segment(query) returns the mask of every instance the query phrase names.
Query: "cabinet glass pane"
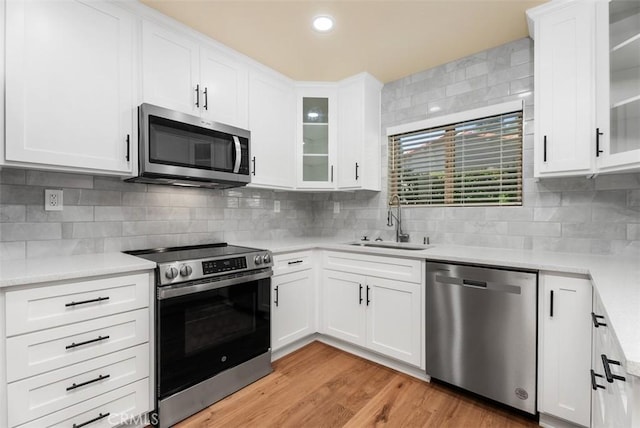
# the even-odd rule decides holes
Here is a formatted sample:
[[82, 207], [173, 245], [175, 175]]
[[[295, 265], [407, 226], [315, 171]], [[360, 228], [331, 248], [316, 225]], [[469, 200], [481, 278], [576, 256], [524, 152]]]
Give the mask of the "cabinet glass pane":
[[314, 181], [325, 182], [329, 181], [329, 161], [328, 156], [304, 155], [303, 158], [303, 181]]
[[303, 100], [302, 123], [328, 123], [328, 98], [318, 98], [305, 97]]
[[611, 154], [621, 153], [640, 148], [640, 2], [613, 0], [610, 4], [609, 14], [610, 46], [610, 107], [611, 129], [610, 150]]
[[324, 124], [305, 124], [303, 127], [303, 154], [323, 154], [328, 155], [328, 125]]

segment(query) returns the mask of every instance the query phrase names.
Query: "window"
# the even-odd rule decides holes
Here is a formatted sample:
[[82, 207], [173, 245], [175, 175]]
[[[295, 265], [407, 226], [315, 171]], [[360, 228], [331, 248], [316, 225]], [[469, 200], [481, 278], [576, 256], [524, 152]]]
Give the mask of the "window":
[[[521, 103], [508, 103], [500, 105], [389, 129], [389, 166], [388, 181], [389, 195], [397, 194], [402, 205], [412, 206], [437, 205], [441, 206], [522, 205], [522, 156], [523, 112]], [[446, 124], [436, 126], [435, 121]]]

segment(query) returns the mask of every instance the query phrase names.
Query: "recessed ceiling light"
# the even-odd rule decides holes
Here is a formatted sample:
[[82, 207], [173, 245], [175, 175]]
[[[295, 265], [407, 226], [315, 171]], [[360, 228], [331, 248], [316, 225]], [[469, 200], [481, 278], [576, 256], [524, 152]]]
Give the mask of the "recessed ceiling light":
[[334, 21], [332, 17], [327, 15], [321, 15], [323, 16], [318, 16], [313, 19], [313, 27], [316, 31], [321, 32], [327, 32], [332, 29], [334, 25]]

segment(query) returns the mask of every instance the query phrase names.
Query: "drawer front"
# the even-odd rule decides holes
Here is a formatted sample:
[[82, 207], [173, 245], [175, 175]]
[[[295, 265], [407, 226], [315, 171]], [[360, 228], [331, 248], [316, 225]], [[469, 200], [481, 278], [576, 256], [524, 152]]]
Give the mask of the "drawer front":
[[408, 282], [421, 283], [425, 280], [424, 269], [424, 261], [419, 260], [369, 255], [345, 252], [325, 251], [323, 254], [323, 268], [328, 269], [384, 278]]
[[151, 292], [150, 285], [150, 273], [114, 277], [11, 291], [6, 292], [6, 321], [7, 337], [11, 336], [114, 314], [148, 306]]
[[20, 428], [43, 428], [83, 426], [90, 428], [111, 428], [123, 422], [136, 422], [140, 425], [147, 425], [151, 422], [139, 415], [151, 411], [149, 377], [85, 401], [65, 409], [20, 426]]
[[149, 377], [149, 347], [147, 343], [138, 346], [49, 372], [13, 383], [8, 384], [8, 413], [9, 425], [15, 426], [46, 415], [132, 383], [138, 380]]
[[303, 251], [301, 252], [297, 252], [274, 255], [273, 259], [274, 265], [273, 267], [274, 275], [280, 275], [300, 271], [312, 268], [312, 251]]
[[112, 352], [147, 342], [149, 338], [150, 315], [148, 308], [97, 319], [75, 324], [8, 338], [6, 342], [7, 362], [7, 381], [11, 382], [90, 359]]

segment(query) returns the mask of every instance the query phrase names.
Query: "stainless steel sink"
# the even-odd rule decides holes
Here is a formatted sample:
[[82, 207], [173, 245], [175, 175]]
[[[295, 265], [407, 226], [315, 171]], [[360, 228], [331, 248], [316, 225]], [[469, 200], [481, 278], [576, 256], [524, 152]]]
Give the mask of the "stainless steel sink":
[[423, 250], [433, 247], [430, 245], [424, 245], [409, 243], [402, 243], [386, 241], [359, 241], [357, 242], [349, 243], [349, 245], [365, 247], [376, 248], [390, 249], [405, 250]]

